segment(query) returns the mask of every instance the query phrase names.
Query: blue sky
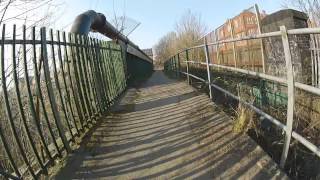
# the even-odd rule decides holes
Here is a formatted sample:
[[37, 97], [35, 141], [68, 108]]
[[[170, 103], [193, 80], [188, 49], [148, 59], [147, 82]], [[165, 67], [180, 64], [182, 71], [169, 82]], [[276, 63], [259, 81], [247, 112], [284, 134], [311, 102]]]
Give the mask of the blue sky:
[[109, 19], [113, 17], [114, 12], [118, 15], [125, 15], [142, 23], [129, 37], [134, 42], [142, 48], [147, 48], [151, 47], [164, 35], [168, 32], [174, 30], [175, 22], [189, 9], [193, 12], [201, 14], [203, 20], [207, 25], [209, 29], [213, 29], [225, 22], [225, 20], [234, 16], [256, 3], [258, 4], [260, 9], [264, 10], [268, 13], [271, 13], [280, 9], [281, 9], [284, 0], [67, 0], [64, 17], [61, 20], [60, 24], [67, 25], [71, 23], [76, 16], [78, 14], [89, 9], [106, 14], [107, 18]]

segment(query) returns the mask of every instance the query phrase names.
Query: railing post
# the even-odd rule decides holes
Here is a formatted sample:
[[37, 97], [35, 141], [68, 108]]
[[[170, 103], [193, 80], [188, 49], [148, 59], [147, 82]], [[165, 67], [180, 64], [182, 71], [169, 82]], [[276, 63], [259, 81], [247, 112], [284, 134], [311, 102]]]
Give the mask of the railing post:
[[180, 77], [180, 69], [181, 71], [180, 66], [181, 66], [180, 61], [180, 55], [178, 52], [177, 57], [177, 75], [179, 79]]
[[189, 70], [189, 56], [188, 49], [184, 52], [186, 52], [186, 62], [187, 60], [186, 65], [187, 77], [187, 81], [189, 85], [190, 83]]
[[294, 113], [294, 90], [295, 92], [294, 85], [294, 74], [292, 61], [291, 56], [289, 41], [286, 27], [285, 26], [281, 26], [280, 28], [285, 56], [287, 72], [287, 86], [288, 94], [287, 115], [287, 119], [285, 131], [285, 140], [282, 154], [280, 164], [281, 167], [284, 168], [288, 154], [289, 149], [290, 147], [290, 143], [292, 134], [292, 130]]
[[[216, 52], [216, 56], [217, 62], [215, 62], [219, 65], [220, 65], [219, 54], [219, 43], [217, 43], [215, 46]], [[215, 42], [218, 42], [219, 41], [218, 33], [216, 29], [215, 31]], [[219, 66], [218, 68], [218, 72], [220, 70]]]
[[177, 55], [173, 56], [173, 61], [174, 71], [176, 74], [177, 77], [177, 56], [175, 56]]
[[209, 65], [209, 58], [210, 58], [208, 49], [207, 40], [205, 36], [204, 38], [204, 42], [205, 46], [204, 47], [206, 60], [207, 74], [208, 82], [209, 94], [210, 99], [212, 99], [212, 95], [211, 82], [210, 68]]
[[173, 57], [171, 57], [169, 62], [171, 63], [169, 63], [170, 69], [170, 73], [172, 73], [173, 69], [172, 61]]
[[[236, 46], [235, 48], [235, 42], [232, 42], [233, 55], [234, 61], [234, 67], [237, 68], [236, 51], [235, 50]], [[234, 39], [234, 28], [232, 22], [231, 18], [230, 20], [229, 18], [229, 25], [231, 29], [231, 38]]]
[[[257, 4], [255, 4], [256, 17], [257, 21], [259, 35], [260, 34], [262, 33], [261, 23], [261, 19], [259, 9]], [[265, 61], [264, 48], [263, 39], [260, 40], [261, 52], [262, 63], [263, 69], [263, 73], [266, 73], [265, 65]]]

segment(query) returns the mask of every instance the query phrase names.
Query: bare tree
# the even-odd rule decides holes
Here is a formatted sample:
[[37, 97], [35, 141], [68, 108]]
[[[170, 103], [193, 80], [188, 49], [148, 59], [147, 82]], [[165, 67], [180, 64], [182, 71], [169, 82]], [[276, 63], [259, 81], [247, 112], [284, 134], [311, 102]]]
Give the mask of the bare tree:
[[60, 18], [63, 12], [61, 11], [64, 4], [64, 0], [55, 0], [57, 1], [51, 0], [2, 0], [0, 3], [0, 24], [6, 23], [15, 24], [24, 24], [28, 27], [33, 26], [53, 26], [56, 21]]
[[297, 8], [298, 9], [308, 14], [313, 26], [319, 26], [320, 24], [320, 0], [284, 0], [284, 7], [288, 8], [289, 7]]
[[205, 35], [206, 29], [207, 29], [205, 24], [202, 20], [200, 14], [193, 13], [189, 10], [183, 14], [183, 15], [180, 19], [180, 20], [176, 22], [175, 26], [175, 30], [174, 32], [170, 32], [163, 37], [159, 41], [155, 46], [154, 48], [156, 56], [156, 61], [160, 62], [162, 63], [179, 50], [195, 45], [199, 43], [199, 39]]
[[157, 64], [161, 64], [166, 60], [168, 59], [170, 55], [171, 55], [175, 52], [176, 48], [176, 44], [177, 37], [175, 32], [170, 32], [165, 35], [165, 36], [161, 38], [157, 44], [155, 45], [154, 50], [156, 58], [156, 60]]
[[176, 24], [175, 27], [177, 35], [177, 43], [176, 45], [178, 49], [183, 49], [194, 45], [198, 42], [200, 38], [204, 36], [207, 29], [207, 27], [201, 18], [201, 15], [196, 13], [191, 12], [191, 10], [187, 10], [185, 13]]

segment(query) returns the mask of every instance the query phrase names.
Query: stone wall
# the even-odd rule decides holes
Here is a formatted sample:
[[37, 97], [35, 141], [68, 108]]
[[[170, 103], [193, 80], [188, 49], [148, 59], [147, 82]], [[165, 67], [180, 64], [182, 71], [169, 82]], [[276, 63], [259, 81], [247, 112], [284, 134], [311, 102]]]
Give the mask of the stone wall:
[[[304, 83], [310, 84], [312, 75], [311, 66], [310, 39], [310, 35], [301, 35], [295, 36], [290, 35], [289, 38], [290, 46], [292, 57], [293, 65], [294, 63], [295, 80]], [[267, 16], [261, 20], [261, 27], [263, 33], [269, 32], [280, 31], [280, 26], [284, 25], [288, 29], [307, 28], [308, 17], [305, 13], [298, 11], [290, 9], [286, 9], [274, 13]], [[286, 77], [286, 66], [283, 47], [281, 37], [274, 37], [270, 38], [265, 38], [263, 41], [265, 52], [266, 73], [280, 77]]]

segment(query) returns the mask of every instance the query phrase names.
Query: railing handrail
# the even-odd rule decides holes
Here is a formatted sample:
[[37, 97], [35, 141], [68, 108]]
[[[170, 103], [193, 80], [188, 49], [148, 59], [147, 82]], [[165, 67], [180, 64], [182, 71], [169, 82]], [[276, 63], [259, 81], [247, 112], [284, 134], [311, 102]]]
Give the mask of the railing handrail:
[[[265, 38], [281, 36], [281, 31], [275, 31], [273, 32], [264, 33], [253, 35], [249, 35], [237, 38], [231, 38], [224, 40], [220, 40], [216, 42], [209, 43], [206, 45], [210, 46], [222, 44], [227, 43], [242, 41], [249, 40]], [[286, 30], [289, 35], [293, 35], [312, 34], [320, 34], [320, 28], [318, 27], [314, 27], [316, 28], [302, 28]], [[199, 48], [203, 48], [205, 45], [206, 44], [201, 44], [199, 45], [194, 46], [187, 48], [186, 48], [179, 50], [176, 54], [169, 57], [168, 59], [170, 59], [177, 55], [178, 54], [180, 54], [186, 51], [186, 50], [190, 50]]]
[[[286, 132], [286, 138], [282, 156], [281, 159], [280, 166], [284, 167], [287, 158], [289, 147], [290, 142], [290, 138], [292, 137], [302, 144], [319, 157], [320, 157], [320, 148], [302, 136], [292, 129], [293, 113], [294, 103], [290, 104], [288, 103], [287, 108], [291, 108], [287, 117], [291, 114], [287, 121], [287, 126], [280, 121], [251, 104], [241, 99], [237, 96], [213, 83], [209, 83], [209, 82], [202, 78], [192, 74], [188, 72], [189, 67], [189, 63], [191, 63], [210, 66], [244, 74], [283, 84], [288, 87], [288, 91], [292, 91], [294, 92], [294, 88], [298, 88], [307, 92], [320, 96], [320, 88], [314, 87], [310, 85], [294, 81], [294, 78], [291, 83], [288, 78], [288, 77], [293, 76], [293, 72], [287, 71], [287, 78], [282, 78], [264, 73], [257, 72], [243, 69], [235, 67], [231, 67], [219, 64], [209, 63], [210, 60], [206, 57], [206, 62], [196, 62], [191, 60], [187, 57], [185, 61], [180, 61], [178, 54], [179, 55], [183, 53], [188, 54], [188, 51], [195, 49], [204, 48], [205, 53], [209, 53], [206, 47], [213, 46], [217, 46], [221, 44], [228, 43], [237, 42], [241, 41], [274, 37], [278, 37], [282, 38], [283, 46], [285, 53], [285, 59], [288, 67], [293, 67], [291, 60], [291, 53], [288, 39], [288, 35], [320, 34], [320, 28], [306, 28], [294, 29], [286, 30], [285, 26], [281, 26], [279, 31], [272, 32], [253, 35], [243, 37], [224, 40], [219, 41], [211, 43], [206, 43], [192, 47], [186, 48], [180, 51], [175, 55], [171, 56], [165, 63], [165, 68], [168, 70], [172, 70], [182, 74], [186, 75], [189, 83], [189, 76], [193, 78], [197, 79], [208, 84], [209, 87], [213, 87], [235, 99], [249, 107], [266, 119], [270, 121], [274, 124], [279, 127]], [[185, 63], [187, 68], [187, 72], [184, 72], [177, 68], [179, 63]], [[288, 98], [290, 98], [294, 101], [295, 97], [294, 94]], [[208, 74], [208, 79], [210, 75]]]

